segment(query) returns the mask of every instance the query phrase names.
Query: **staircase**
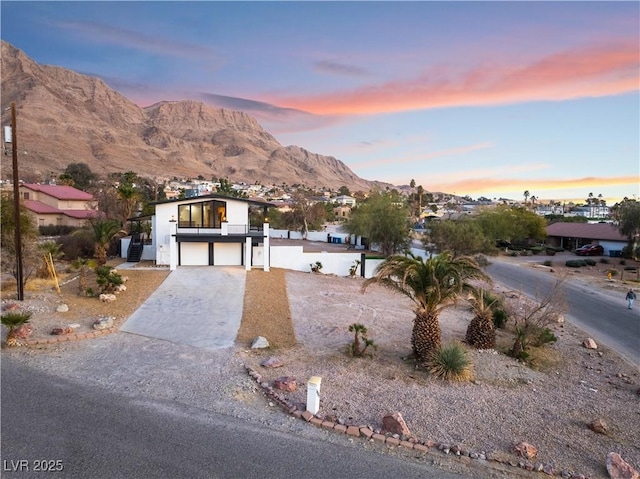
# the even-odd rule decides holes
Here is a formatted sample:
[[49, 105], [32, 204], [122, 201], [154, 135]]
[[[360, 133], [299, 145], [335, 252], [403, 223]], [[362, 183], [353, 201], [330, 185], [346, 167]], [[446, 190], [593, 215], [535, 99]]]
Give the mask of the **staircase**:
[[144, 246], [141, 240], [140, 235], [132, 235], [131, 241], [128, 248], [127, 255], [127, 262], [139, 262], [141, 258], [143, 251]]

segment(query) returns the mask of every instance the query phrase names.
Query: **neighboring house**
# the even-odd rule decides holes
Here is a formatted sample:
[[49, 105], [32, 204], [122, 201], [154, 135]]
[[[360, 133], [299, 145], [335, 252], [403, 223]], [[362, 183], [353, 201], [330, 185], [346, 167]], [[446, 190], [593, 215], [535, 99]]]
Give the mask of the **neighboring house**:
[[53, 225], [79, 227], [85, 225], [86, 221], [98, 216], [97, 203], [93, 195], [69, 186], [33, 184], [25, 184], [19, 186], [20, 197], [24, 205], [35, 220], [37, 226], [48, 226]]
[[[250, 225], [249, 207], [263, 207], [265, 216], [269, 203], [212, 194], [192, 198], [164, 201], [155, 203], [155, 214], [152, 218], [152, 253], [157, 265], [169, 265], [172, 270], [177, 266], [242, 265], [248, 270], [253, 266], [262, 266], [264, 270], [269, 271], [269, 224]], [[123, 243], [123, 252], [128, 250], [128, 244]]]
[[356, 202], [355, 198], [352, 197], [347, 195], [340, 195], [335, 198], [334, 201], [336, 203], [343, 206], [348, 206], [352, 208], [356, 206]]
[[557, 222], [546, 227], [547, 236], [547, 244], [564, 248], [571, 251], [583, 245], [592, 243], [603, 246], [605, 255], [618, 256], [621, 251], [627, 244], [627, 239], [621, 234], [616, 226], [608, 223], [599, 223], [589, 224], [585, 223]]

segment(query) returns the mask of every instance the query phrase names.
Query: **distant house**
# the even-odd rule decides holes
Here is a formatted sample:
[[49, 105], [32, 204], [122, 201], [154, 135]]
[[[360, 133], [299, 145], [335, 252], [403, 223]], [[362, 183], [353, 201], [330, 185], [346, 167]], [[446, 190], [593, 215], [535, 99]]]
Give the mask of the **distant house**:
[[[265, 214], [269, 203], [240, 198], [234, 198], [213, 194], [184, 199], [164, 201], [155, 203], [155, 215], [151, 218], [153, 231], [152, 243], [142, 249], [150, 249], [148, 257], [143, 250], [142, 259], [152, 259], [159, 265], [169, 265], [171, 270], [179, 266], [244, 266], [248, 271], [253, 266], [259, 266], [269, 271], [269, 224], [250, 224], [249, 207], [262, 208]], [[123, 252], [129, 256], [130, 248], [137, 245], [129, 238], [122, 241]]]
[[627, 239], [621, 234], [616, 226], [609, 223], [599, 223], [589, 224], [585, 223], [557, 222], [546, 227], [547, 236], [547, 244], [564, 248], [571, 251], [583, 245], [592, 243], [601, 245], [604, 249], [605, 255], [618, 256], [619, 252], [627, 245]]
[[348, 206], [352, 208], [356, 206], [356, 202], [355, 198], [352, 197], [347, 195], [340, 195], [335, 198], [334, 202], [339, 204], [340, 205], [344, 206]]
[[20, 197], [24, 205], [36, 222], [36, 226], [49, 226], [53, 225], [79, 227], [85, 225], [87, 220], [97, 217], [97, 200], [90, 194], [69, 186], [33, 184], [21, 184], [19, 187]]

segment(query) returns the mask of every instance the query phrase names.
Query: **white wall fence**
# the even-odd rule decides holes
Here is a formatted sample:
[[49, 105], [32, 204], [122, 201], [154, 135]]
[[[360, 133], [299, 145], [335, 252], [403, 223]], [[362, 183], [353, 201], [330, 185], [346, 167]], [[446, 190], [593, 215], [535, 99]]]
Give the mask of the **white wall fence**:
[[[312, 252], [305, 253], [302, 246], [272, 246], [270, 248], [271, 259], [270, 263], [271, 267], [306, 272], [310, 272], [312, 265], [319, 261], [322, 265], [321, 273], [326, 274], [334, 274], [338, 276], [349, 276], [351, 267], [355, 265], [357, 260], [361, 262], [358, 266], [356, 272], [356, 276], [361, 276], [362, 268], [362, 254], [357, 252], [349, 253]], [[375, 269], [383, 260], [381, 259], [364, 259], [364, 278], [372, 277]]]
[[[352, 244], [355, 246], [361, 245], [361, 238], [359, 237], [352, 236], [346, 233], [340, 233], [332, 231], [309, 231], [307, 235], [307, 240], [310, 241], [333, 243], [335, 239], [338, 244]], [[269, 236], [272, 238], [289, 239], [296, 240], [303, 240], [302, 233], [295, 231], [276, 229], [269, 229]]]

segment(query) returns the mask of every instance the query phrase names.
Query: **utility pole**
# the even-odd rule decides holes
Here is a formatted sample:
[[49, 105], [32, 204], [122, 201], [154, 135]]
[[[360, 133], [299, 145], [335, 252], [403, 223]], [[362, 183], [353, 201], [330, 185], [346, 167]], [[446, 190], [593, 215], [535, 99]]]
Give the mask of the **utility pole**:
[[15, 228], [14, 232], [15, 236], [16, 264], [17, 298], [20, 302], [24, 300], [24, 290], [23, 267], [21, 232], [20, 209], [19, 182], [18, 165], [18, 158], [16, 116], [16, 111], [15, 102], [11, 102], [12, 151], [13, 171], [14, 214]]

